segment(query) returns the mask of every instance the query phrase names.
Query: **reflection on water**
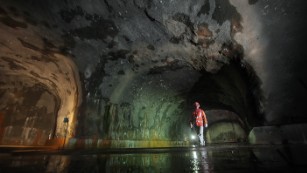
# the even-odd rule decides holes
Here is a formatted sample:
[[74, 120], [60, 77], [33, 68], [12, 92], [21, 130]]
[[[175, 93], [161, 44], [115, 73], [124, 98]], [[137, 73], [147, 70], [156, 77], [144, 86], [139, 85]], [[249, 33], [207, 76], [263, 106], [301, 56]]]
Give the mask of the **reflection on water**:
[[122, 154], [113, 153], [109, 154], [96, 152], [96, 153], [84, 151], [80, 152], [72, 152], [68, 154], [38, 154], [34, 155], [26, 154], [0, 154], [0, 173], [13, 172], [36, 172], [59, 173], [97, 173], [104, 172], [108, 173], [127, 172], [139, 173], [144, 172], [163, 172], [196, 172], [256, 172], [279, 171], [292, 170], [293, 168], [279, 154], [279, 149], [267, 149], [235, 148], [237, 147], [227, 148], [204, 147], [198, 148], [168, 149], [164, 150], [150, 149], [140, 153], [132, 153], [126, 152]]
[[68, 167], [68, 172], [126, 172], [170, 172], [170, 167], [169, 167], [171, 160], [171, 156], [168, 154], [114, 154], [112, 155], [84, 155], [81, 157], [75, 158], [71, 158], [71, 163]]

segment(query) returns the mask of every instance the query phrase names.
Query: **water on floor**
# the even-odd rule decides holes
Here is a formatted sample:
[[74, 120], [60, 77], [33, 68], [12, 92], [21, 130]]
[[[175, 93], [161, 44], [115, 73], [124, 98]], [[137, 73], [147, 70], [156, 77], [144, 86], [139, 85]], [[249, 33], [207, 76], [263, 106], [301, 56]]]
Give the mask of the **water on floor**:
[[306, 172], [307, 164], [304, 157], [307, 152], [307, 146], [300, 147], [268, 146], [255, 147], [239, 146], [209, 146], [207, 147], [171, 148], [141, 149], [127, 149], [105, 150], [94, 150], [47, 152], [9, 152], [0, 154], [0, 173], [13, 172], [25, 172], [68, 173], [98, 173], [102, 172], [111, 173], [123, 172], [140, 173], [146, 172], [151, 173], [192, 172], [196, 173], [201, 172], [207, 172], [212, 173], [217, 172]]

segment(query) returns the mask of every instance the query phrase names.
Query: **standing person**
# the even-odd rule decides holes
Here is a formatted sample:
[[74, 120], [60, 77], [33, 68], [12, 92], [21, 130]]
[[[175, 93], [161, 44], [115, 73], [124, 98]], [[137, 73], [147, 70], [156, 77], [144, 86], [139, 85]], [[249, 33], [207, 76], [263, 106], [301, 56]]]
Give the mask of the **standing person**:
[[195, 123], [195, 125], [197, 134], [199, 138], [200, 144], [202, 146], [206, 145], [205, 144], [204, 138], [203, 136], [204, 128], [204, 124], [207, 129], [208, 125], [208, 124], [206, 115], [203, 109], [200, 108], [200, 104], [197, 102], [194, 103], [195, 108], [194, 112], [193, 112], [190, 120], [190, 124], [191, 128], [193, 128]]

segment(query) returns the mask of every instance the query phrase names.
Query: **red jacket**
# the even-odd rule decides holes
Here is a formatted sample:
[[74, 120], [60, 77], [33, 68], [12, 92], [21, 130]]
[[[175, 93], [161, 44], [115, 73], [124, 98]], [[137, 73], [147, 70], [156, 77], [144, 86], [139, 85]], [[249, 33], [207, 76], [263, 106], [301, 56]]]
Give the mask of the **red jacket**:
[[205, 112], [200, 108], [196, 109], [193, 113], [192, 118], [195, 120], [196, 126], [203, 126], [205, 122], [206, 125], [208, 123], [207, 120]]

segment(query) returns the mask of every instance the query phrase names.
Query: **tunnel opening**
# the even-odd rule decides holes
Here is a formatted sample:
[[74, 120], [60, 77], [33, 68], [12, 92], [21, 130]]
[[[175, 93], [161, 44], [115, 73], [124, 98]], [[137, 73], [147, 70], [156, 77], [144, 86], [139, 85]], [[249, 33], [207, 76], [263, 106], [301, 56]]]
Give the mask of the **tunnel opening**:
[[230, 63], [225, 65], [216, 73], [211, 73], [204, 70], [201, 72], [201, 76], [191, 89], [187, 100], [189, 105], [192, 105], [195, 100], [201, 102], [203, 108], [208, 112], [209, 126], [206, 135], [210, 142], [211, 143], [236, 142], [247, 142], [247, 135], [253, 127], [263, 125], [264, 123], [264, 119], [262, 110], [263, 98], [262, 92], [260, 87], [261, 83], [255, 72], [248, 63], [233, 59]]
[[244, 130], [245, 125], [241, 118], [235, 113], [231, 111], [220, 109], [211, 109], [213, 110], [208, 110], [206, 114], [207, 114], [208, 118], [210, 121], [210, 125], [209, 127], [206, 131], [205, 138], [207, 142], [211, 144], [226, 143], [247, 143], [247, 138], [248, 132], [245, 128]]
[[[264, 123], [261, 111], [261, 94], [260, 83], [253, 69], [246, 63], [239, 61], [232, 61], [228, 64], [225, 64], [218, 72], [214, 73], [205, 71], [198, 71], [188, 66], [184, 66], [175, 69], [167, 68], [156, 69], [155, 73], [149, 73], [146, 71], [142, 73], [134, 72], [130, 72], [129, 83], [115, 83], [118, 81], [123, 81], [127, 80], [127, 76], [120, 74], [118, 79], [113, 81], [117, 86], [113, 88], [123, 88], [123, 94], [119, 96], [117, 101], [105, 96], [113, 92], [107, 84], [103, 84], [104, 87], [91, 88], [94, 94], [83, 94], [84, 103], [79, 112], [76, 140], [70, 144], [73, 146], [78, 146], [87, 145], [85, 140], [89, 139], [89, 145], [110, 146], [116, 147], [127, 146], [148, 146], [153, 147], [161, 145], [162, 147], [164, 142], [171, 146], [178, 141], [184, 141], [189, 142], [190, 138], [190, 132], [188, 124], [190, 115], [192, 111], [193, 102], [197, 100], [208, 113], [209, 125], [206, 135], [209, 143], [246, 142], [248, 133], [254, 126], [258, 126]], [[190, 79], [183, 82], [181, 78]]]
[[5, 145], [18, 145], [31, 146], [55, 144], [62, 143], [64, 138], [73, 136], [75, 129], [74, 124], [74, 120], [80, 98], [78, 95], [81, 91], [78, 86], [79, 81], [74, 64], [69, 58], [58, 54], [51, 54], [53, 60], [45, 61], [38, 57], [34, 59], [25, 57], [23, 60], [21, 56], [9, 54], [7, 57], [1, 56], [0, 64], [3, 68], [1, 69], [0, 98], [0, 144]]

